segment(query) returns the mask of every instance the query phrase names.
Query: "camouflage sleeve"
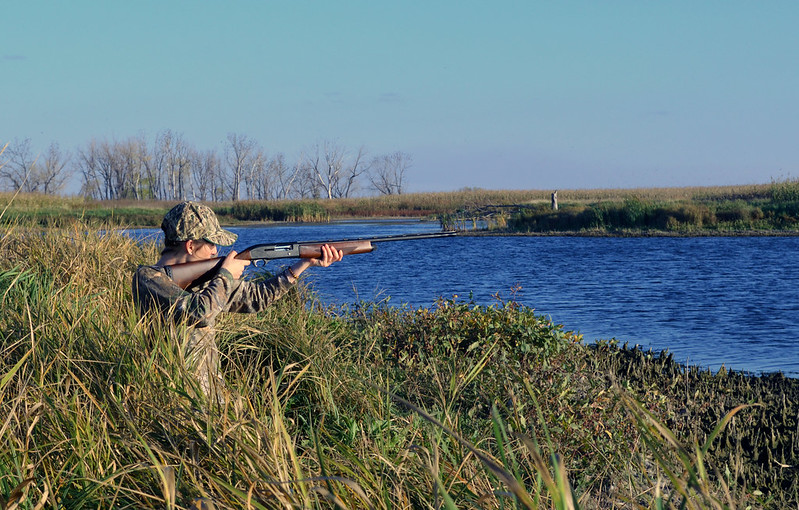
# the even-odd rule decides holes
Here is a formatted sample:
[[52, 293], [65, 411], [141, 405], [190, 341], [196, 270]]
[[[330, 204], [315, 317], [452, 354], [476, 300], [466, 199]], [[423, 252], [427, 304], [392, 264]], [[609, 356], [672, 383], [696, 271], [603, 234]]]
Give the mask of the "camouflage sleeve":
[[284, 273], [280, 274], [267, 280], [256, 282], [244, 280], [239, 280], [235, 281], [225, 311], [243, 313], [253, 313], [261, 311], [284, 295], [293, 285]]
[[177, 321], [185, 321], [193, 326], [202, 327], [212, 326], [218, 314], [226, 308], [235, 285], [235, 281], [230, 273], [223, 269], [202, 288], [196, 291], [189, 292], [184, 290], [174, 283], [164, 268], [152, 266], [140, 266], [134, 275], [133, 282], [133, 294], [134, 300], [141, 313], [156, 309], [163, 315]]
[[270, 279], [260, 282], [254, 282], [243, 280], [235, 280], [227, 270], [221, 269], [217, 275], [199, 289], [187, 292], [175, 284], [164, 268], [152, 266], [142, 266], [136, 271], [133, 281], [133, 295], [137, 305], [142, 313], [154, 309], [176, 321], [186, 321], [193, 326], [202, 327], [212, 326], [219, 312], [255, 313], [262, 310], [284, 295], [293, 285], [283, 273]]

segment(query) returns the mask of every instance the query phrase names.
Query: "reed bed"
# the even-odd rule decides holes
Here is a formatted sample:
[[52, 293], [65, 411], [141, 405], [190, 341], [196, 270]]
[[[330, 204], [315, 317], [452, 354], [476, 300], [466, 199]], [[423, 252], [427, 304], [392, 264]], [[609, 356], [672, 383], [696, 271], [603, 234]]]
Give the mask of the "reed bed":
[[[781, 478], [768, 487], [725, 463], [730, 451], [744, 467], [754, 462], [736, 449], [719, 449], [718, 440], [733, 423], [738, 431], [763, 411], [732, 395], [712, 421], [678, 422], [680, 405], [691, 412], [708, 404], [696, 396], [690, 404], [677, 387], [671, 396], [667, 385], [650, 379], [660, 365], [620, 362], [625, 351], [589, 348], [562, 326], [506, 299], [488, 307], [451, 298], [425, 309], [394, 308], [384, 303], [356, 303], [344, 308], [326, 308], [316, 301], [312, 290], [301, 286], [261, 315], [225, 317], [218, 328], [230, 398], [221, 408], [194, 397], [194, 381], [182, 369], [173, 330], [150, 318], [140, 319], [132, 305], [129, 282], [135, 266], [157, 258], [158, 246], [137, 243], [114, 230], [85, 223], [45, 229], [17, 222], [3, 229], [0, 241], [0, 350], [0, 508], [196, 508], [203, 504], [221, 508], [708, 508], [767, 507], [799, 501], [794, 484]], [[787, 393], [783, 431], [796, 426], [794, 393]], [[791, 464], [790, 450], [781, 450], [779, 461]], [[635, 364], [654, 367], [645, 378]], [[785, 393], [782, 386], [759, 396]], [[689, 378], [677, 371], [675, 381]]]
[[[464, 189], [455, 192], [419, 193], [313, 201], [316, 206], [327, 212], [329, 218], [356, 217], [417, 217], [434, 216], [462, 211], [472, 211], [493, 206], [519, 205], [526, 206], [550, 203], [552, 190], [504, 190]], [[611, 201], [622, 201], [632, 198], [643, 201], [657, 201], [661, 202], [690, 201], [700, 202], [768, 199], [775, 184], [729, 186], [615, 189], [571, 189], [557, 190], [560, 202], [584, 204]], [[252, 211], [262, 206], [264, 211], [260, 218], [272, 218], [265, 202], [245, 202]], [[301, 205], [308, 206], [309, 201], [277, 201], [269, 203], [278, 208]], [[236, 217], [235, 213], [230, 211], [231, 216]], [[229, 211], [222, 209], [223, 214]]]
[[[373, 218], [380, 217], [433, 219], [453, 215], [475, 215], [486, 208], [515, 206], [526, 208], [540, 206], [546, 210], [552, 190], [491, 190], [466, 188], [455, 192], [419, 193], [334, 199], [219, 202], [211, 205], [222, 221], [227, 223], [284, 221], [319, 222], [348, 218]], [[18, 220], [36, 222], [43, 226], [62, 226], [73, 221], [88, 222], [97, 225], [104, 224], [159, 227], [162, 215], [176, 203], [147, 200], [95, 201], [76, 197], [58, 197], [30, 194], [0, 194], [0, 203], [11, 203], [3, 218], [6, 223]], [[789, 180], [764, 184], [732, 186], [616, 189], [570, 189], [558, 190], [559, 202], [568, 206], [582, 208], [602, 204], [634, 201], [652, 203], [681, 203], [690, 206], [716, 207], [720, 203], [744, 203], [756, 206], [775, 197], [782, 200], [796, 194], [796, 182]]]

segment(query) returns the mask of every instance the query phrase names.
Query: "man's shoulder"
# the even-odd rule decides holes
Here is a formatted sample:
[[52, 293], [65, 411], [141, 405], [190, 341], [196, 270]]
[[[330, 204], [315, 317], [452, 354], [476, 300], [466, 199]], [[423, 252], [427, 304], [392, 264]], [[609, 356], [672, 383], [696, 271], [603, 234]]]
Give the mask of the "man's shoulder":
[[134, 273], [133, 278], [134, 282], [138, 282], [141, 283], [151, 281], [160, 281], [163, 279], [171, 279], [168, 271], [165, 267], [153, 265], [140, 265]]
[[136, 270], [134, 274], [139, 275], [149, 275], [166, 274], [165, 268], [161, 266], [151, 265], [139, 265]]

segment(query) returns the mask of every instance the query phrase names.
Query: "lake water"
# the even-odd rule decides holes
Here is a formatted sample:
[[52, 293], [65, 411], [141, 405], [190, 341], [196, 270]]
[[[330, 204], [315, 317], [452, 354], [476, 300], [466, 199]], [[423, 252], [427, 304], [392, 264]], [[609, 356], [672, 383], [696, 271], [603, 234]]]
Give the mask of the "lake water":
[[[313, 268], [304, 274], [325, 303], [348, 303], [388, 299], [392, 305], [431, 306], [439, 297], [463, 299], [488, 304], [511, 297], [572, 330], [582, 333], [587, 341], [611, 338], [657, 350], [668, 349], [680, 362], [718, 370], [720, 366], [757, 373], [780, 371], [793, 378], [799, 375], [799, 237], [607, 238], [579, 237], [459, 237], [378, 244], [375, 253], [350, 256], [328, 269]], [[438, 231], [437, 222], [353, 222], [331, 224], [232, 228], [240, 235], [236, 249], [259, 243], [334, 239]], [[273, 270], [279, 269], [279, 261], [270, 263]]]

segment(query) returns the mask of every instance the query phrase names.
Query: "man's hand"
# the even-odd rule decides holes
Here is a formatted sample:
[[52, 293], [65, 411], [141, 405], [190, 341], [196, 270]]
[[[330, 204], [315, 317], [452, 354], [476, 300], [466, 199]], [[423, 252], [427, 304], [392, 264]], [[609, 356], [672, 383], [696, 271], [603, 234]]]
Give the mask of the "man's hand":
[[334, 263], [342, 260], [343, 256], [343, 252], [327, 244], [321, 246], [322, 258], [310, 259], [311, 265], [319, 267], [327, 267]]
[[236, 259], [237, 251], [231, 251], [225, 258], [222, 264], [221, 268], [228, 270], [232, 274], [234, 279], [240, 279], [243, 272], [246, 266], [250, 264], [249, 260]]
[[343, 256], [343, 251], [337, 249], [327, 244], [321, 246], [321, 252], [322, 256], [319, 258], [303, 259], [290, 266], [287, 270], [291, 277], [290, 281], [294, 280], [303, 272], [308, 268], [313, 266], [320, 267], [327, 267], [334, 263], [342, 260]]

